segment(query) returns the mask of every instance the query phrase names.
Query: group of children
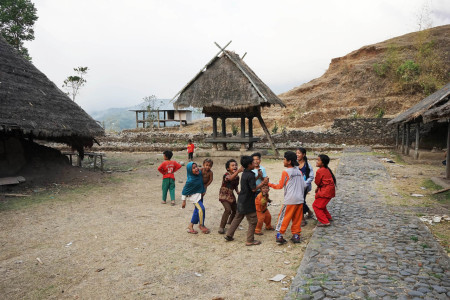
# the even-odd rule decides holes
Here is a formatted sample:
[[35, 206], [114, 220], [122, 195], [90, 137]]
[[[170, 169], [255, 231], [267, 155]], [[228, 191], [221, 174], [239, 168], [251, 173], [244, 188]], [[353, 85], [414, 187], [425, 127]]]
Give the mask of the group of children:
[[[324, 227], [329, 226], [333, 220], [326, 207], [329, 201], [335, 196], [336, 178], [328, 166], [330, 160], [328, 156], [322, 154], [318, 156], [316, 164], [318, 169], [315, 177], [313, 169], [307, 158], [305, 148], [299, 148], [297, 152], [285, 151], [283, 163], [285, 168], [278, 183], [270, 183], [265, 169], [261, 164], [261, 154], [255, 153], [250, 156], [241, 156], [239, 169], [237, 160], [231, 159], [225, 163], [226, 172], [222, 177], [222, 182], [219, 193], [219, 200], [224, 208], [219, 227], [218, 234], [224, 234], [227, 241], [232, 241], [235, 232], [244, 218], [248, 221], [246, 244], [248, 246], [261, 244], [261, 242], [254, 239], [254, 235], [263, 235], [262, 230], [264, 224], [266, 230], [276, 230], [276, 243], [283, 244], [287, 242], [284, 235], [291, 221], [292, 242], [300, 243], [301, 226], [307, 224], [303, 219], [304, 213], [309, 217], [314, 216], [306, 203], [306, 194], [312, 190], [312, 180], [316, 183], [315, 198], [313, 206], [318, 222], [317, 226]], [[186, 167], [187, 171], [187, 180], [182, 191], [182, 208], [186, 208], [186, 200], [194, 204], [194, 210], [187, 232], [193, 234], [199, 233], [194, 228], [194, 224], [199, 224], [199, 230], [206, 234], [211, 232], [205, 225], [205, 208], [203, 204], [203, 200], [209, 186], [213, 180], [213, 174], [212, 169], [213, 163], [212, 159], [204, 159], [202, 168], [192, 161], [193, 145], [188, 147], [189, 162]], [[163, 174], [162, 197], [162, 203], [166, 203], [167, 191], [169, 191], [172, 205], [175, 205], [175, 182], [173, 173], [180, 169], [181, 165], [171, 160], [172, 152], [168, 150], [163, 152], [164, 161], [157, 169]], [[268, 206], [271, 201], [269, 197], [269, 188], [278, 189], [284, 189], [284, 201], [279, 214], [276, 227], [272, 227], [270, 214]], [[235, 192], [238, 196], [236, 200]], [[226, 225], [230, 226], [226, 230]]]

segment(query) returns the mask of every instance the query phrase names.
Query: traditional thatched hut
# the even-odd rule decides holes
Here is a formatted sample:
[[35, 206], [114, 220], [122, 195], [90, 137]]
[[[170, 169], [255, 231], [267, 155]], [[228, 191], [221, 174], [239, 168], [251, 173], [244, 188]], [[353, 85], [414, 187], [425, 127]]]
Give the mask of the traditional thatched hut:
[[432, 111], [436, 113], [441, 111], [442, 105], [448, 102], [450, 97], [450, 82], [441, 89], [430, 95], [412, 107], [402, 113], [387, 123], [389, 125], [397, 125], [397, 130], [396, 147], [399, 143], [400, 131], [400, 124], [403, 124], [403, 129], [401, 133], [401, 149], [404, 154], [409, 154], [409, 145], [410, 125], [415, 124], [416, 131], [415, 152], [415, 156], [416, 160], [418, 157], [420, 130], [420, 124], [424, 122], [426, 114]]
[[[226, 150], [226, 143], [240, 143], [244, 149], [247, 142], [250, 149], [253, 143], [260, 139], [253, 137], [253, 125], [252, 120], [256, 117], [259, 121], [273, 148], [276, 154], [279, 154], [267, 128], [261, 116], [261, 107], [269, 107], [273, 105], [279, 105], [284, 108], [285, 105], [236, 53], [222, 49], [173, 99], [177, 99], [174, 105], [175, 109], [182, 108], [191, 107], [203, 108], [203, 113], [213, 119], [213, 133], [212, 138], [207, 139], [206, 141], [213, 143], [213, 147], [217, 150], [217, 143], [223, 143]], [[225, 122], [226, 118], [241, 118], [241, 136], [238, 138], [233, 138], [227, 137]], [[222, 134], [218, 137], [217, 128], [217, 118], [221, 118], [222, 122]], [[248, 118], [248, 134], [246, 134], [245, 123], [245, 118]]]
[[35, 139], [44, 140], [68, 144], [78, 151], [82, 156], [84, 147], [93, 145], [94, 137], [104, 135], [104, 130], [78, 105], [73, 101], [31, 63], [18, 54], [0, 35], [0, 170], [10, 167], [11, 161], [8, 161], [8, 156], [18, 149], [8, 146], [8, 141], [14, 139], [18, 146], [17, 140], [24, 139], [31, 140]]

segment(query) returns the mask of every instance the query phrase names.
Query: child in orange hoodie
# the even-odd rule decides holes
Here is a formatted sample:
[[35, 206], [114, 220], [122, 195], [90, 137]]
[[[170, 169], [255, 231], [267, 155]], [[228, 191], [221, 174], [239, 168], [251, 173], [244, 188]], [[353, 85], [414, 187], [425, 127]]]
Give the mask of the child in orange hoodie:
[[335, 195], [336, 178], [328, 166], [330, 159], [327, 155], [321, 154], [317, 160], [316, 166], [319, 168], [316, 173], [315, 179], [315, 183], [317, 187], [315, 191], [315, 200], [313, 203], [313, 208], [315, 212], [317, 219], [319, 222], [316, 226], [321, 227], [330, 226], [330, 221], [334, 221], [331, 216], [326, 207], [329, 202]]
[[266, 230], [274, 230], [274, 229], [271, 224], [271, 215], [268, 209], [267, 210], [268, 203], [272, 202], [269, 198], [269, 185], [265, 185], [261, 187], [261, 191], [256, 198], [255, 201], [256, 210], [257, 214], [258, 222], [255, 229], [255, 234], [258, 235], [264, 235], [261, 231], [263, 226], [264, 223], [265, 225]]

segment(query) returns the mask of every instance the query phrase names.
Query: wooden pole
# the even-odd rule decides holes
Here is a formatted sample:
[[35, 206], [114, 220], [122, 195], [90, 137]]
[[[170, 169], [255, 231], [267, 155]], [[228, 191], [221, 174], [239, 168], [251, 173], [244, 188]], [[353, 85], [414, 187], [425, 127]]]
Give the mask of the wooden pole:
[[138, 123], [139, 125], [138, 120], [138, 111], [136, 111], [136, 128], [138, 128]]
[[450, 145], [450, 121], [448, 125], [447, 143], [447, 147], [446, 164], [446, 179], [450, 179]]
[[241, 137], [244, 138], [245, 138], [245, 118], [243, 117], [241, 117]]
[[405, 153], [407, 155], [409, 155], [410, 151], [410, 140], [409, 142], [410, 134], [410, 123], [407, 123], [406, 138], [406, 146], [405, 144], [406, 148]]
[[158, 128], [160, 128], [160, 119], [159, 110], [157, 110], [157, 116]]
[[416, 132], [415, 149], [414, 158], [417, 160], [419, 157], [419, 145], [420, 129], [420, 122], [416, 123]]
[[217, 138], [217, 117], [212, 117], [213, 121], [213, 137], [214, 139]]
[[[226, 138], [226, 118], [224, 117], [221, 118], [222, 122], [222, 137]], [[222, 143], [223, 147], [223, 150], [227, 150], [227, 143], [223, 142], [225, 143]]]
[[143, 113], [143, 128], [146, 128], [146, 121], [145, 110]]
[[262, 115], [257, 115], [257, 117], [269, 141], [274, 152], [276, 156], [280, 156], [279, 155], [278, 149], [277, 149], [275, 144], [261, 116]]
[[396, 149], [398, 149], [399, 145], [399, 138], [400, 130], [400, 126], [401, 125], [397, 124], [396, 137]]
[[403, 126], [402, 134], [402, 138], [401, 153], [404, 154], [405, 148], [405, 141], [406, 127], [406, 123], [404, 123]]
[[253, 117], [249, 117], [248, 120], [248, 126], [249, 136], [250, 138], [253, 137], [253, 122], [252, 124]]

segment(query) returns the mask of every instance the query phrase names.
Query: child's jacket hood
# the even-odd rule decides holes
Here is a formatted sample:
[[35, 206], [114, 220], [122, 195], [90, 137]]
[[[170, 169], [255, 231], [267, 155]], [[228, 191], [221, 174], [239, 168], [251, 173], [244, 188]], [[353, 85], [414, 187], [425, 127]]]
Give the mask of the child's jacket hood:
[[192, 195], [198, 193], [204, 193], [205, 190], [204, 187], [202, 175], [200, 170], [199, 175], [194, 175], [192, 171], [192, 167], [194, 163], [195, 162], [189, 162], [186, 167], [187, 173], [187, 180], [182, 192], [182, 195]]

